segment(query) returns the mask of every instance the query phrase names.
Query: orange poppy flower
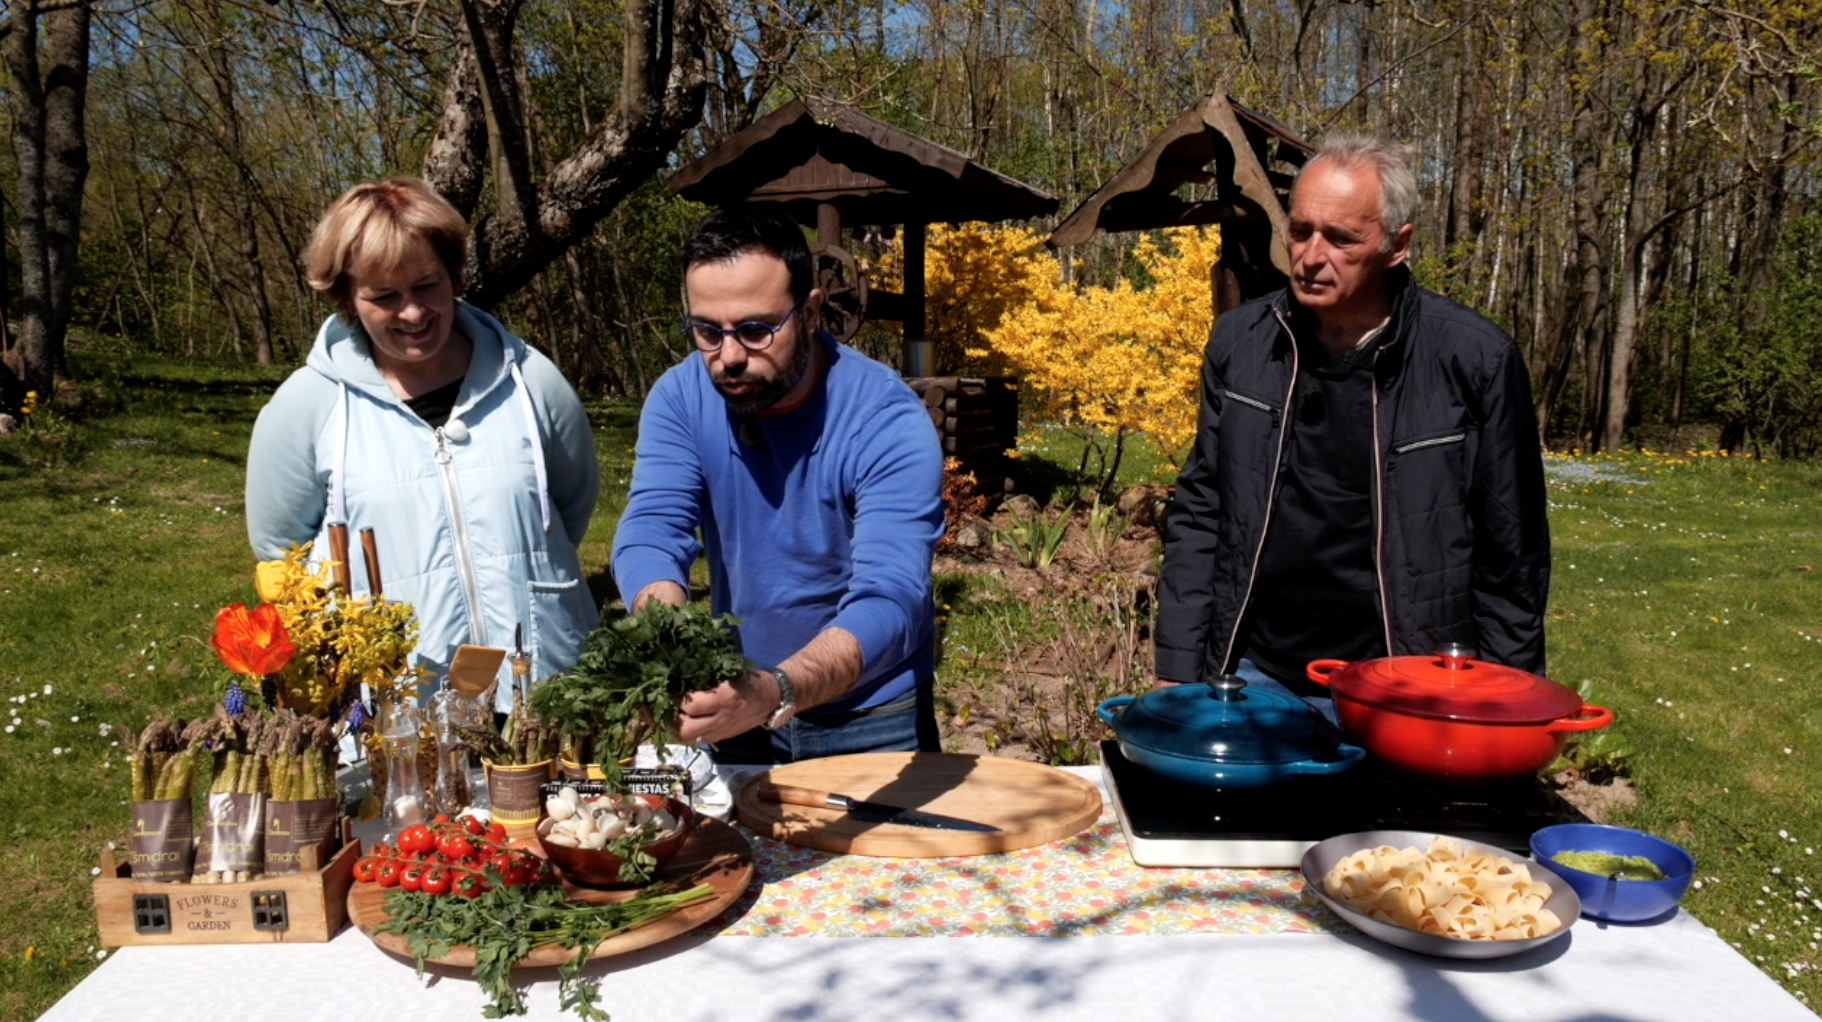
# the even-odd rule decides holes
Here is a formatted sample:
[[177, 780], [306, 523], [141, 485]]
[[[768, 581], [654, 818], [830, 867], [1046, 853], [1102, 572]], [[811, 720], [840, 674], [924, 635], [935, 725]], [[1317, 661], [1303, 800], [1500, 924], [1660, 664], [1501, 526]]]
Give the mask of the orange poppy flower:
[[212, 645], [218, 656], [228, 668], [238, 674], [263, 677], [281, 670], [294, 655], [295, 650], [274, 605], [263, 603], [250, 612], [244, 604], [236, 603], [225, 607], [218, 613], [212, 638]]

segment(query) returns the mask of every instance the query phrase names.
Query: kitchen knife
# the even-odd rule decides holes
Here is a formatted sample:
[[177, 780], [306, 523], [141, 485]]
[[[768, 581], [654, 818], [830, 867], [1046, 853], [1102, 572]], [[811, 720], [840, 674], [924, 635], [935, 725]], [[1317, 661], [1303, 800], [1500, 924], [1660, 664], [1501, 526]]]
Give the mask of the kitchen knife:
[[798, 787], [760, 784], [754, 792], [760, 800], [800, 806], [841, 810], [861, 821], [900, 824], [930, 828], [985, 833], [999, 833], [1001, 828], [943, 815], [855, 799], [845, 795]]

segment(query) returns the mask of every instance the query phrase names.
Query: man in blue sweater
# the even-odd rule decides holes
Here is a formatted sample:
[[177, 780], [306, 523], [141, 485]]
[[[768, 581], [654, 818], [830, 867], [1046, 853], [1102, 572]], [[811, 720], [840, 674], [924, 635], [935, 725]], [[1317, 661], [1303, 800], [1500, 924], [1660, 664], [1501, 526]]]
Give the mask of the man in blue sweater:
[[933, 698], [934, 629], [930, 574], [933, 546], [942, 533], [942, 454], [924, 408], [896, 373], [817, 330], [822, 292], [814, 288], [811, 258], [799, 226], [780, 214], [737, 208], [717, 211], [702, 222], [685, 246], [686, 332], [702, 357], [686, 359], [661, 376], [643, 408], [630, 493], [614, 542], [613, 569], [620, 591], [635, 609], [654, 599], [680, 606], [686, 599], [689, 568], [706, 547], [714, 612], [739, 617], [742, 651], [760, 669], [684, 701], [678, 734], [686, 741], [710, 741], [722, 762], [774, 763], [856, 752], [938, 750]]

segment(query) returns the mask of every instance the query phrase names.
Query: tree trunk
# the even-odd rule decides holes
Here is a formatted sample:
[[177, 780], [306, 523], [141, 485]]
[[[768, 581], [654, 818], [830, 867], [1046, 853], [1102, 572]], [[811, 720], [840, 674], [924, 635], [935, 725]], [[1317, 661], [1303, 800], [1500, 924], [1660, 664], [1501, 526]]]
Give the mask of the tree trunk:
[[[701, 117], [705, 86], [698, 0], [632, 0], [627, 7], [621, 95], [617, 105], [540, 184], [534, 182], [511, 36], [519, 0], [488, 6], [481, 0], [463, 0], [464, 21], [475, 61], [497, 208], [477, 223], [469, 255], [468, 300], [484, 309], [515, 292], [582, 238], [633, 189], [661, 167], [679, 140]], [[427, 180], [446, 195], [470, 195], [463, 171], [473, 166], [472, 116], [447, 107], [424, 168]], [[446, 95], [465, 105], [469, 94], [452, 81]], [[466, 74], [459, 61], [453, 75]]]
[[245, 281], [244, 288], [252, 307], [254, 331], [254, 361], [260, 365], [271, 365], [274, 359], [271, 316], [266, 277], [261, 260], [258, 224], [254, 209], [253, 195], [258, 186], [252, 175], [243, 149], [241, 128], [235, 96], [235, 82], [226, 47], [226, 31], [214, 3], [202, 5], [202, 24], [209, 37], [205, 44], [203, 58], [219, 104], [222, 146], [238, 174], [237, 187], [231, 188]]

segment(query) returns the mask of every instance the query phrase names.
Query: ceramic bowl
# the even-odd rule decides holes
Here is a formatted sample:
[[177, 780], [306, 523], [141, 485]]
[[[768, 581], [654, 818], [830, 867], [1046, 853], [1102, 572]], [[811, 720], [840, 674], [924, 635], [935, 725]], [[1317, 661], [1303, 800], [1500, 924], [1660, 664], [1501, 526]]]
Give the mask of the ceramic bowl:
[[[1536, 860], [1574, 889], [1581, 899], [1583, 916], [1608, 922], [1633, 923], [1650, 921], [1670, 915], [1688, 890], [1694, 878], [1695, 860], [1686, 850], [1666, 840], [1629, 828], [1594, 824], [1565, 824], [1542, 828], [1531, 836], [1530, 847]], [[1565, 851], [1599, 852], [1622, 856], [1643, 856], [1665, 874], [1665, 880], [1623, 880], [1575, 869], [1552, 861], [1552, 856]]]
[[[562, 877], [578, 885], [592, 887], [610, 887], [633, 886], [620, 878], [619, 871], [625, 860], [609, 851], [575, 848], [539, 841], [548, 860]], [[644, 845], [644, 850], [655, 858], [660, 869], [682, 849], [695, 825], [696, 816], [691, 807], [674, 798], [662, 799], [665, 806], [681, 825], [677, 832], [661, 840]], [[640, 796], [656, 807], [659, 803], [658, 796]]]

